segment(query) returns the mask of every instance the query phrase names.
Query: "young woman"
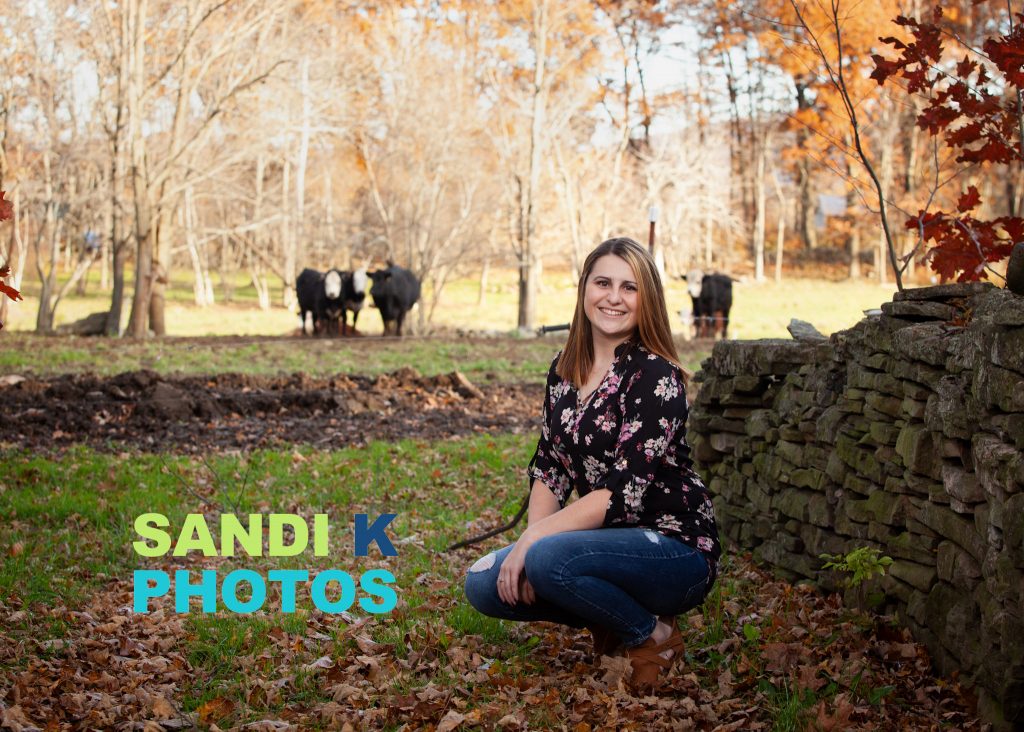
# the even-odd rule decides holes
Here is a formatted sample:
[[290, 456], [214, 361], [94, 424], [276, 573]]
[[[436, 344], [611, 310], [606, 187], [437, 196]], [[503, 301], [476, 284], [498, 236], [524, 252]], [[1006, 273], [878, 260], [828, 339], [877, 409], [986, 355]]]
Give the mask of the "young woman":
[[[603, 242], [587, 258], [579, 284], [576, 310], [565, 348], [553, 362], [548, 376], [541, 437], [528, 471], [532, 481], [528, 527], [516, 543], [480, 558], [468, 571], [465, 589], [469, 601], [483, 614], [519, 621], [552, 621], [591, 629], [597, 654], [610, 654], [620, 647], [631, 662], [635, 687], [650, 687], [684, 648], [674, 617], [700, 605], [714, 581], [720, 549], [710, 496], [693, 468], [684, 434], [687, 411], [684, 373], [672, 342], [662, 285], [652, 257], [632, 239], [618, 238]], [[580, 498], [567, 503], [573, 488]]]

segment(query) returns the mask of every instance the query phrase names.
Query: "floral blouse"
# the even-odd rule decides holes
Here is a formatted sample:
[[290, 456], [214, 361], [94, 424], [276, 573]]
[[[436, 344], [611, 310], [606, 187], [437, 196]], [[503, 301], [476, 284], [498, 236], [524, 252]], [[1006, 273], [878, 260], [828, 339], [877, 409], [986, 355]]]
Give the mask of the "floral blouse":
[[638, 344], [628, 342], [617, 347], [614, 362], [596, 390], [581, 402], [577, 388], [556, 374], [557, 356], [548, 373], [541, 437], [528, 471], [530, 478], [544, 482], [564, 508], [574, 487], [580, 497], [602, 487], [612, 491], [603, 524], [608, 527], [640, 526], [678, 539], [704, 553], [710, 568], [709, 590], [717, 573], [717, 561], [721, 554], [711, 497], [693, 468], [685, 438], [685, 423], [688, 412], [682, 370]]

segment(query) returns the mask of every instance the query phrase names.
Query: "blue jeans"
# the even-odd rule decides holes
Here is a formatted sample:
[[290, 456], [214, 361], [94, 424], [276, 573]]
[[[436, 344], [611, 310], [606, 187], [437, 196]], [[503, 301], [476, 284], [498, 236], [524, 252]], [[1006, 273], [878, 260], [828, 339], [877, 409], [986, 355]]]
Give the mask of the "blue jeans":
[[644, 528], [601, 528], [592, 530], [564, 532], [538, 540], [525, 555], [525, 572], [535, 592], [536, 600], [531, 606], [520, 602], [513, 606], [503, 603], [497, 592], [497, 580], [501, 565], [513, 545], [484, 556], [468, 570], [464, 591], [471, 604], [484, 615], [519, 621], [551, 621], [575, 627], [603, 627], [616, 633], [627, 648], [642, 644], [653, 632], [659, 615], [678, 615], [700, 605], [704, 597], [710, 570], [702, 553], [678, 540]]

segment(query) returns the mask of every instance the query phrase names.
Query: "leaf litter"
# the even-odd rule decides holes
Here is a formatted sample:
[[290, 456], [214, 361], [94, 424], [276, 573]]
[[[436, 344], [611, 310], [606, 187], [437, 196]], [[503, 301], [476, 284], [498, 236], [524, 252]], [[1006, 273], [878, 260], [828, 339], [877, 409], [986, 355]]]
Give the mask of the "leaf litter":
[[[0, 604], [0, 728], [14, 731], [96, 729], [138, 730], [217, 729], [227, 730], [362, 729], [768, 730], [784, 712], [794, 715], [798, 729], [845, 730], [986, 730], [976, 717], [976, 700], [958, 678], [935, 678], [926, 650], [887, 620], [844, 607], [839, 598], [774, 579], [744, 556], [732, 556], [705, 608], [680, 619], [688, 650], [654, 694], [637, 696], [628, 690], [629, 663], [621, 658], [592, 659], [588, 633], [549, 624], [504, 624], [505, 638], [463, 632], [449, 623], [450, 613], [461, 602], [461, 575], [476, 552], [462, 549], [456, 559], [439, 554], [431, 558], [430, 603], [411, 608], [403, 598], [390, 616], [329, 615], [312, 610], [293, 616], [259, 612], [269, 628], [264, 643], [217, 660], [189, 660], [196, 640], [190, 616], [175, 614], [170, 600], [154, 600], [150, 614], [133, 614], [130, 582], [112, 581], [77, 607], [21, 607], [16, 596]], [[66, 629], [59, 645], [33, 640], [55, 621]], [[381, 642], [393, 627], [406, 629], [395, 642]], [[753, 622], [761, 629], [757, 637], [743, 629]], [[217, 565], [213, 558], [197, 560], [196, 566]], [[216, 675], [222, 688], [206, 685]], [[229, 675], [216, 665], [229, 664]]]

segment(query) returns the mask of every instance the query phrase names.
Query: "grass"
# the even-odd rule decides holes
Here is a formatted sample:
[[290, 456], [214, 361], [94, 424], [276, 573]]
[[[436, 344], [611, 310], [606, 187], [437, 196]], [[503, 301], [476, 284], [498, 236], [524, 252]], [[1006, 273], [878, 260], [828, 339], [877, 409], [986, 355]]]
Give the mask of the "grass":
[[[853, 325], [861, 318], [863, 310], [876, 307], [890, 299], [895, 287], [882, 287], [871, 281], [831, 281], [793, 278], [782, 282], [739, 282], [734, 285], [734, 302], [730, 335], [735, 338], [789, 337], [785, 327], [793, 317], [808, 321], [827, 334]], [[298, 327], [297, 315], [279, 306], [283, 299], [281, 287], [275, 288], [272, 309], [263, 312], [257, 305], [254, 288], [242, 277], [236, 278], [233, 300], [201, 309], [191, 304], [191, 283], [186, 272], [175, 272], [166, 305], [166, 321], [170, 336], [243, 335], [287, 335]], [[483, 304], [479, 300], [479, 282], [475, 276], [456, 278], [444, 289], [431, 323], [439, 328], [504, 333], [516, 330], [518, 308], [516, 275], [513, 269], [492, 270]], [[537, 301], [536, 325], [566, 323], [572, 318], [576, 287], [567, 270], [552, 267], [545, 271]], [[58, 309], [56, 323], [61, 325], [109, 308], [109, 297], [94, 283], [86, 296], [69, 295]], [[24, 284], [25, 302], [11, 303], [5, 331], [33, 331], [38, 303], [38, 287], [30, 277]], [[666, 281], [666, 299], [673, 327], [681, 333], [685, 328], [676, 313], [691, 306], [683, 280]], [[370, 308], [360, 316], [360, 331], [375, 336], [382, 330], [378, 313]], [[127, 309], [122, 324], [127, 323]]]
[[[394, 572], [399, 604], [391, 613], [372, 616], [355, 605], [343, 616], [315, 610], [307, 586], [298, 586], [296, 613], [280, 613], [280, 594], [271, 581], [265, 608], [252, 614], [174, 614], [168, 601], [153, 601], [181, 631], [164, 630], [159, 647], [143, 656], [183, 657], [190, 665], [173, 698], [180, 711], [195, 714], [200, 725], [239, 726], [262, 718], [286, 718], [328, 705], [340, 694], [360, 694], [344, 701], [368, 712], [392, 708], [398, 697], [415, 706], [417, 723], [436, 723], [447, 709], [458, 709], [473, 724], [490, 725], [510, 712], [543, 729], [563, 722], [551, 715], [575, 708], [573, 680], [585, 672], [578, 646], [568, 650], [565, 635], [547, 626], [513, 624], [479, 615], [462, 598], [462, 574], [474, 558], [514, 537], [509, 534], [451, 556], [442, 550], [450, 543], [502, 522], [516, 511], [524, 486], [521, 472], [533, 446], [533, 436], [479, 436], [442, 441], [375, 442], [362, 449], [322, 451], [305, 448], [197, 458], [98, 453], [80, 448], [46, 459], [15, 450], [0, 453], [0, 612], [27, 610], [3, 628], [3, 637], [27, 651], [0, 663], [0, 689], [30, 674], [37, 659], [65, 665], [69, 643], [118, 644], [82, 620], [119, 618], [135, 629], [144, 622], [130, 612], [130, 579], [133, 569], [183, 567], [216, 570], [220, 579], [241, 566], [265, 576], [273, 568], [341, 569], [357, 579], [365, 569], [384, 568]], [[727, 553], [718, 582], [700, 612], [687, 615], [687, 675], [685, 697], [722, 704], [723, 715], [740, 708], [756, 709], [755, 718], [775, 730], [812, 729], [819, 709], [837, 705], [837, 693], [876, 709], [904, 704], [900, 693], [856, 659], [828, 666], [828, 678], [816, 689], [805, 688], [795, 670], [770, 671], [767, 648], [794, 639], [793, 628], [806, 611], [792, 589], [767, 588], [764, 576]], [[134, 517], [153, 510], [169, 516], [173, 537], [187, 513], [205, 512], [217, 538], [217, 514], [228, 507], [235, 513], [330, 514], [330, 556], [201, 558], [140, 558], [132, 549]], [[398, 513], [389, 531], [398, 551], [397, 557], [354, 557], [352, 514]], [[817, 653], [842, 659], [846, 652], [833, 648], [829, 629], [855, 625], [845, 620], [827, 623], [802, 640]], [[717, 684], [728, 670], [736, 687], [731, 698], [722, 699]], [[367, 726], [394, 729], [396, 719], [376, 715]], [[865, 635], [847, 629], [845, 641]], [[811, 660], [820, 676], [826, 664]]]
[[[270, 338], [253, 342], [227, 338], [185, 339], [170, 338], [139, 341], [92, 338], [39, 336], [17, 332], [0, 339], [0, 374], [47, 375], [88, 372], [106, 376], [145, 368], [164, 374], [193, 375], [240, 373], [269, 376], [302, 372], [314, 376], [328, 376], [340, 373], [375, 376], [412, 365], [425, 377], [459, 370], [475, 383], [514, 383], [543, 381], [553, 356], [565, 341], [557, 336], [539, 339], [502, 338], [450, 339], [377, 339], [336, 341], [315, 339]], [[683, 365], [695, 373], [711, 350], [709, 342], [689, 343], [678, 340]]]

